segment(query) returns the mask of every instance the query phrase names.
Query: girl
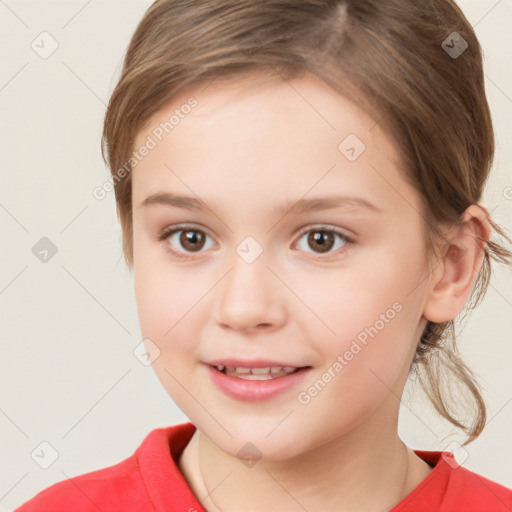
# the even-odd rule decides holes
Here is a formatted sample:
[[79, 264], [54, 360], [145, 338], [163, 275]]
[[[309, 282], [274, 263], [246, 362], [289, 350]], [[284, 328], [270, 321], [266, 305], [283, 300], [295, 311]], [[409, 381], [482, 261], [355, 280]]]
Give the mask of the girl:
[[454, 320], [468, 302], [476, 306], [488, 286], [491, 258], [509, 264], [512, 253], [490, 237], [493, 230], [511, 242], [480, 202], [494, 152], [493, 130], [484, 90], [481, 51], [473, 29], [452, 0], [433, 0], [427, 3], [404, 0], [217, 0], [213, 1], [157, 0], [147, 11], [130, 42], [121, 76], [106, 111], [103, 150], [113, 178], [126, 262], [134, 272], [135, 291], [146, 356], [169, 394], [191, 422], [151, 431], [133, 455], [117, 465], [55, 484], [18, 509], [22, 512], [39, 510], [166, 511], [415, 511], [503, 512], [512, 510], [512, 490], [461, 467], [451, 453], [412, 450], [399, 438], [397, 427], [400, 401], [408, 375], [417, 376], [439, 414], [466, 433], [468, 444], [482, 432], [487, 412], [477, 384], [455, 349]]

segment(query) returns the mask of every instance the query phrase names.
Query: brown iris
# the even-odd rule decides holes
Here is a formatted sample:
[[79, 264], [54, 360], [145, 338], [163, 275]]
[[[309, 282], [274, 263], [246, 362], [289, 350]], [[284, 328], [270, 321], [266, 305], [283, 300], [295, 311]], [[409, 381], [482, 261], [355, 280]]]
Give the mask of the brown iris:
[[203, 247], [205, 239], [205, 235], [199, 231], [195, 231], [189, 230], [187, 231], [183, 230], [180, 236], [180, 243], [186, 250], [190, 251], [194, 251], [199, 250]]
[[326, 231], [311, 231], [308, 237], [308, 242], [314, 249], [314, 244], [318, 244], [319, 252], [327, 252], [333, 247], [334, 243], [334, 235]]

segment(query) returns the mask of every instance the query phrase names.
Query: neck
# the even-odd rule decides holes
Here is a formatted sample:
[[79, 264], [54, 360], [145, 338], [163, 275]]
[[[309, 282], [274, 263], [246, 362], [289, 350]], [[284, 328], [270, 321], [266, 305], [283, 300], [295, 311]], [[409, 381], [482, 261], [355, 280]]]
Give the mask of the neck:
[[195, 493], [209, 512], [232, 512], [242, 510], [249, 512], [296, 510], [313, 512], [323, 510], [336, 510], [342, 512], [381, 512], [392, 508], [401, 501], [427, 476], [431, 468], [414, 454], [399, 438], [395, 428], [374, 428], [379, 422], [372, 421], [362, 425], [353, 431], [291, 459], [280, 461], [268, 461], [261, 459], [251, 468], [221, 450], [206, 436], [197, 429], [180, 460], [180, 468]]

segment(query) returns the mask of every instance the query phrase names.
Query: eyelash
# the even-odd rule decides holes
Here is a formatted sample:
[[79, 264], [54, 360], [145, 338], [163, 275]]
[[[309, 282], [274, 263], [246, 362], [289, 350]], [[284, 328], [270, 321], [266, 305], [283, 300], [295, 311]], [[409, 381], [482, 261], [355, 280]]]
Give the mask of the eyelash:
[[[331, 233], [342, 238], [345, 244], [341, 251], [345, 252], [350, 246], [356, 244], [353, 238], [338, 230], [322, 225], [316, 225], [318, 226], [310, 227], [300, 232], [298, 238], [300, 240], [304, 234], [311, 232], [318, 232]], [[191, 225], [181, 224], [167, 227], [157, 235], [158, 241], [165, 242], [169, 237], [177, 232], [184, 231], [195, 231], [207, 234], [202, 230]], [[172, 249], [169, 244], [165, 244], [165, 249], [175, 257], [182, 260], [189, 260], [194, 258], [193, 253], [185, 253]], [[328, 256], [326, 257], [320, 256], [313, 256], [314, 259], [323, 259], [321, 260], [332, 259]]]

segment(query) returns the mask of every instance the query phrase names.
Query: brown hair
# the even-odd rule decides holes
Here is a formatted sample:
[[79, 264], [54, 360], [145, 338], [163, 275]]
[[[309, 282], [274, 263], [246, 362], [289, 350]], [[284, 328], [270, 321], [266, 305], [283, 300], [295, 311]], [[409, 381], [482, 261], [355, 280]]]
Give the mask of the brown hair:
[[[149, 8], [140, 22], [128, 46], [121, 74], [106, 111], [101, 152], [115, 180], [115, 193], [123, 235], [123, 253], [129, 268], [133, 266], [131, 172], [120, 180], [116, 173], [131, 161], [135, 137], [153, 115], [174, 97], [192, 87], [209, 81], [259, 72], [275, 75], [287, 80], [310, 72], [369, 112], [378, 112], [377, 122], [387, 133], [392, 134], [402, 153], [406, 177], [421, 196], [424, 222], [425, 252], [429, 266], [442, 237], [438, 228], [444, 224], [458, 224], [467, 207], [480, 201], [493, 159], [494, 136], [484, 85], [481, 48], [472, 27], [456, 4], [450, 0], [432, 0], [427, 3], [406, 0], [237, 0], [157, 0]], [[459, 357], [455, 343], [454, 320], [443, 323], [427, 323], [411, 366], [438, 413], [468, 434], [467, 444], [480, 434], [486, 422], [486, 406], [473, 375]], [[484, 297], [491, 275], [490, 258], [509, 264], [512, 253], [497, 242], [480, 240], [484, 250], [483, 264], [466, 308], [473, 309]], [[465, 401], [456, 400], [454, 384], [469, 393]], [[508, 241], [512, 240], [489, 218], [493, 229]], [[469, 46], [459, 55], [449, 49], [464, 50], [464, 41]], [[472, 411], [466, 421], [461, 418], [468, 411]]]

